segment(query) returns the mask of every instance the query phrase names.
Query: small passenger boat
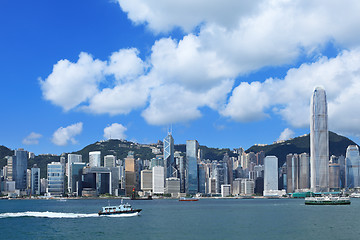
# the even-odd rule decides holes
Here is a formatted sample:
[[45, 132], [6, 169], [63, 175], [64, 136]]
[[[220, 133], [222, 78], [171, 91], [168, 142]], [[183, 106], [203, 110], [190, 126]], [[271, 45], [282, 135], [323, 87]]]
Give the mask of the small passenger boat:
[[135, 213], [138, 215], [142, 209], [133, 209], [130, 204], [126, 203], [124, 205], [122, 201], [121, 204], [118, 206], [110, 206], [102, 207], [102, 210], [97, 214], [102, 215], [111, 215], [126, 214], [130, 214]]
[[178, 200], [181, 201], [198, 201], [199, 199], [198, 198], [186, 197], [182, 197]]

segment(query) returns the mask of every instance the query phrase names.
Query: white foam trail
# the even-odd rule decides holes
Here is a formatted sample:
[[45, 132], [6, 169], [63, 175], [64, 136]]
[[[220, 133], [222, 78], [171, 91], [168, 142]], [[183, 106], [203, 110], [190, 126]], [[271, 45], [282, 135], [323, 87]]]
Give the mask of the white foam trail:
[[[6, 218], [23, 217], [27, 217], [48, 218], [85, 218], [98, 217], [100, 216], [96, 213], [88, 214], [70, 213], [52, 212], [45, 211], [47, 212], [35, 212], [27, 211], [27, 212], [7, 213], [0, 213], [0, 218]], [[111, 215], [101, 216], [104, 217], [131, 217], [136, 216], [139, 214], [137, 213], [131, 213], [131, 214]]]

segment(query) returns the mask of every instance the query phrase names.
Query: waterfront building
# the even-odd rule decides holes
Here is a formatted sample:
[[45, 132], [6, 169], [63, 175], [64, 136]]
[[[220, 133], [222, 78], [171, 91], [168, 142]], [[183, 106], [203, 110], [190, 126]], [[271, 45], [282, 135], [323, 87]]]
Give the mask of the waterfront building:
[[83, 180], [81, 183], [81, 188], [79, 185], [79, 195], [85, 196], [90, 195], [110, 194], [117, 196], [119, 189], [119, 168], [117, 167], [112, 168], [98, 167], [84, 167], [83, 170]]
[[223, 197], [227, 197], [231, 195], [231, 185], [229, 184], [225, 184], [221, 185], [221, 196]]
[[40, 172], [40, 167], [39, 169], [35, 163], [34, 165], [31, 169], [31, 194], [34, 195], [40, 195], [41, 191]]
[[180, 179], [178, 178], [173, 177], [171, 178], [166, 178], [165, 191], [166, 194], [170, 194], [175, 197], [177, 197], [180, 192]]
[[71, 174], [69, 174], [73, 171], [71, 171], [72, 163], [78, 162], [82, 162], [82, 155], [74, 154], [68, 154], [67, 170], [68, 182], [68, 192], [71, 193], [73, 192], [71, 186], [72, 188], [72, 181]]
[[27, 188], [29, 194], [31, 191], [31, 169], [27, 169], [27, 176], [26, 181], [27, 185], [26, 190]]
[[73, 194], [74, 192], [76, 196], [82, 195], [80, 194], [79, 193], [79, 184], [81, 184], [82, 179], [82, 175], [83, 169], [86, 165], [86, 163], [79, 162], [76, 162], [72, 163], [70, 175], [71, 179], [72, 187], [71, 185], [72, 192]]
[[329, 185], [330, 191], [339, 191], [340, 189], [340, 164], [338, 163], [338, 159], [336, 156], [332, 156], [330, 157], [329, 168]]
[[137, 174], [138, 169], [134, 156], [134, 152], [130, 151], [129, 151], [128, 155], [125, 159], [125, 191], [127, 196], [133, 195], [132, 194], [134, 189], [137, 190], [138, 183]]
[[287, 193], [291, 193], [296, 192], [294, 191], [298, 189], [299, 181], [299, 159], [297, 154], [289, 154], [286, 156], [287, 176]]
[[160, 166], [155, 166], [154, 168], [153, 166], [152, 173], [153, 192], [155, 194], [164, 194], [164, 167]]
[[346, 166], [346, 188], [359, 188], [360, 186], [360, 178], [359, 180], [360, 174], [359, 175], [360, 162], [359, 149], [357, 145], [351, 145], [347, 147], [346, 154], [345, 162]]
[[338, 162], [340, 166], [340, 188], [345, 188], [346, 184], [346, 171], [345, 156], [342, 155], [338, 157]]
[[266, 156], [264, 160], [264, 167], [265, 165], [264, 174], [264, 190], [263, 195], [266, 196], [271, 196], [278, 195], [278, 158], [275, 156]]
[[242, 179], [241, 180], [241, 195], [245, 195], [250, 196], [248, 195], [253, 195], [254, 193], [255, 184], [253, 180], [245, 178], [244, 178]]
[[208, 192], [206, 193], [211, 194], [215, 194], [217, 193], [216, 186], [216, 179], [211, 177], [208, 180]]
[[89, 166], [92, 167], [100, 167], [101, 165], [101, 151], [92, 151], [94, 152], [89, 152]]
[[241, 194], [241, 178], [237, 178], [233, 180], [233, 182], [232, 195], [237, 196]]
[[206, 189], [207, 173], [207, 165], [204, 163], [200, 163], [198, 166], [198, 171], [199, 177], [198, 181], [199, 183], [198, 192], [201, 193], [205, 194], [206, 193]]
[[310, 157], [308, 153], [303, 153], [299, 155], [299, 179], [298, 183], [299, 189], [305, 190], [309, 190], [310, 188]]
[[41, 178], [40, 183], [41, 185], [40, 190], [40, 194], [42, 194], [46, 193], [48, 185], [47, 183], [47, 181], [48, 183], [47, 178]]
[[145, 192], [149, 192], [152, 191], [152, 170], [146, 169], [148, 170], [142, 170], [141, 173], [141, 190]]
[[53, 162], [49, 164], [47, 164], [47, 191], [48, 195], [55, 196], [59, 196], [63, 195], [64, 191], [64, 170], [63, 165], [59, 162]]
[[311, 190], [314, 192], [329, 192], [329, 145], [328, 122], [327, 103], [325, 90], [321, 87], [317, 87], [314, 91], [311, 99], [310, 120], [310, 158], [311, 174]]
[[186, 169], [187, 173], [185, 183], [186, 193], [195, 195], [194, 194], [198, 193], [198, 161], [197, 156], [199, 145], [199, 143], [195, 140], [187, 140], [186, 143]]
[[14, 151], [14, 155], [12, 158], [12, 169], [13, 179], [15, 182], [15, 188], [19, 190], [25, 190], [27, 187], [27, 172], [28, 156], [28, 152], [21, 148]]
[[113, 155], [107, 155], [105, 156], [104, 157], [104, 167], [115, 167], [116, 159], [117, 158]]
[[171, 132], [169, 132], [165, 139], [163, 143], [164, 163], [165, 175], [164, 173], [165, 178], [169, 178], [174, 176], [175, 173], [176, 175], [176, 167], [174, 157], [174, 140], [171, 134]]

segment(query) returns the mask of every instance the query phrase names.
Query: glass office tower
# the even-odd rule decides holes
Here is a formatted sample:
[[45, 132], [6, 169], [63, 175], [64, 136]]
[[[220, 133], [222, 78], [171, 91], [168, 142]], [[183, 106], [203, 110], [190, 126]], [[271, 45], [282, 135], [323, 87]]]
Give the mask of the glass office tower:
[[310, 130], [310, 148], [311, 184], [311, 190], [314, 192], [329, 192], [329, 145], [328, 122], [327, 103], [325, 90], [321, 87], [317, 87], [314, 91], [311, 99]]
[[199, 143], [195, 140], [187, 140], [186, 143], [186, 169], [187, 173], [185, 185], [186, 189], [186, 193], [190, 194], [194, 194], [198, 193], [198, 165], [197, 156], [199, 145]]

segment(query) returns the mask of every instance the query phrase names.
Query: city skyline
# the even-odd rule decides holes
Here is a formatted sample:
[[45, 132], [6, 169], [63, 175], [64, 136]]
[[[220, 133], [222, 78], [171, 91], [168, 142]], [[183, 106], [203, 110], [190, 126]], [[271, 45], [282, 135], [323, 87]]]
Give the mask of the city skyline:
[[359, 143], [360, 131], [356, 124], [360, 121], [360, 110], [356, 104], [360, 99], [359, 87], [360, 49], [360, 38], [357, 33], [360, 7], [356, 1], [317, 1], [312, 3], [275, 1], [271, 2], [261, 1], [243, 2], [233, 1], [223, 4], [219, 1], [188, 3], [146, 1], [140, 0], [129, 2], [123, 0], [111, 1], [64, 1], [53, 3], [44, 0], [36, 3], [4, 1], [0, 5], [0, 18], [4, 24], [0, 27], [5, 37], [0, 39], [0, 75], [3, 92], [0, 97], [2, 109], [0, 129], [0, 144], [12, 149], [23, 148], [36, 154], [47, 153], [58, 154], [77, 151], [89, 144], [106, 139], [124, 139], [141, 143], [152, 143], [165, 138], [170, 125], [176, 144], [185, 144], [188, 139], [196, 139], [203, 145], [222, 148], [248, 148], [255, 144], [270, 144], [274, 141], [309, 134], [309, 97], [316, 86], [323, 86], [327, 92], [329, 111], [329, 129]]

